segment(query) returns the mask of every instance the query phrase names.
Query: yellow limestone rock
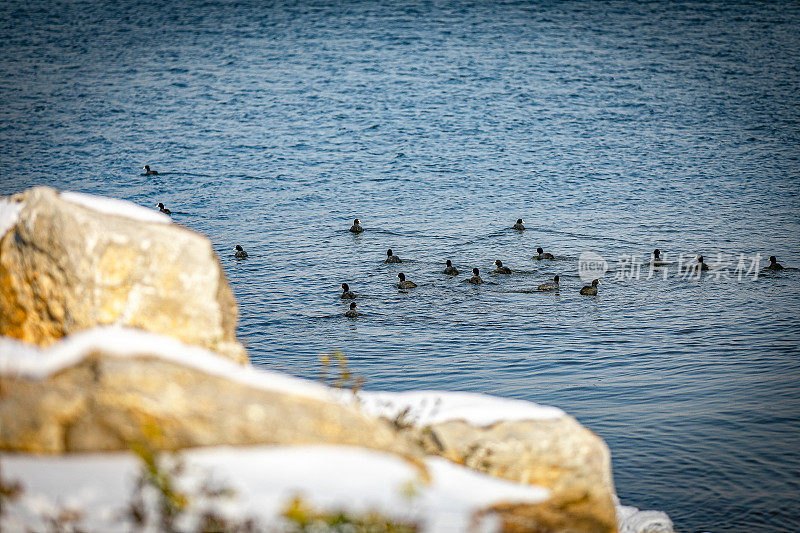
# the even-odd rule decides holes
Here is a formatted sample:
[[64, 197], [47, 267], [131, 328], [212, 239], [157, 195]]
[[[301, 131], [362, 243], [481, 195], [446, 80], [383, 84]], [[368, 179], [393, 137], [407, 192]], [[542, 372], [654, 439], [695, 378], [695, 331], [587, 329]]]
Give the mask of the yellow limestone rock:
[[186, 343], [200, 345], [241, 363], [247, 362], [246, 352], [235, 336], [238, 312], [232, 292], [208, 238], [174, 224], [159, 222], [147, 209], [137, 208], [151, 217], [136, 218], [136, 205], [116, 213], [89, 207], [93, 197], [100, 206], [108, 199], [87, 196], [80, 204], [48, 187], [37, 187], [11, 197], [9, 201], [21, 207], [16, 221], [0, 238], [0, 334], [45, 346], [66, 335], [98, 325], [130, 326], [175, 337]]
[[602, 439], [561, 410], [516, 400], [469, 393], [434, 391], [413, 391], [404, 393], [363, 392], [361, 396], [362, 403], [372, 414], [391, 421], [400, 434], [415, 442], [429, 454], [439, 455], [452, 461], [499, 478], [549, 488], [553, 496], [540, 504], [517, 504], [497, 505], [483, 512], [498, 516], [504, 531], [517, 531], [610, 533], [616, 530], [615, 492], [612, 475], [609, 449]]
[[386, 422], [363, 414], [355, 407], [338, 402], [328, 388], [315, 383], [239, 365], [212, 352], [180, 343], [173, 339], [127, 328], [94, 328], [39, 352], [39, 348], [0, 338], [0, 451], [52, 453], [122, 450], [144, 441], [159, 449], [173, 450], [199, 446], [274, 444], [347, 444], [394, 452], [422, 455]]

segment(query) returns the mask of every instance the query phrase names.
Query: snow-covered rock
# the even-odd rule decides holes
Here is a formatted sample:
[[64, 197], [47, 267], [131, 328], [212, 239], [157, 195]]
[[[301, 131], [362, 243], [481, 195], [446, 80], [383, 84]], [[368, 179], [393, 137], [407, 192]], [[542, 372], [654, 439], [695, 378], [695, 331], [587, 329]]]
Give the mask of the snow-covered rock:
[[[173, 476], [174, 489], [187, 499], [186, 508], [174, 519], [176, 531], [199, 531], [204, 516], [213, 515], [232, 525], [250, 522], [256, 530], [293, 531], [285, 515], [293, 499], [300, 497], [308, 507], [321, 512], [346, 512], [355, 517], [375, 512], [400, 523], [418, 525], [423, 532], [501, 531], [608, 531], [584, 516], [584, 521], [547, 527], [540, 516], [548, 510], [551, 493], [544, 488], [503, 481], [436, 457], [413, 461], [391, 454], [347, 446], [265, 446], [241, 448], [219, 447], [187, 450], [159, 461], [163, 472]], [[64, 456], [41, 456], [0, 452], [3, 481], [6, 487], [17, 485], [20, 493], [6, 502], [0, 517], [0, 531], [44, 531], [53, 529], [53, 520], [86, 532], [162, 531], [156, 490], [151, 486], [143, 487], [144, 500], [136, 510], [147, 516], [132, 517], [143, 464], [133, 453], [116, 452], [103, 454], [72, 454]], [[656, 511], [640, 511], [634, 507], [618, 506], [618, 533], [673, 533], [672, 524], [666, 514]]]
[[553, 498], [540, 506], [510, 507], [502, 509], [501, 515], [510, 523], [546, 523], [551, 518], [569, 516], [580, 521], [582, 529], [589, 531], [611, 531], [615, 525], [614, 485], [611, 472], [610, 453], [604, 441], [561, 410], [528, 402], [463, 392], [415, 391], [406, 393], [365, 392], [358, 395], [367, 412], [393, 422], [400, 433], [417, 442], [429, 453], [436, 454], [479, 471], [512, 481], [543, 486], [553, 491]]
[[359, 395], [361, 406], [372, 415], [390, 419], [400, 418], [419, 427], [460, 420], [476, 427], [488, 427], [500, 422], [540, 420], [554, 420], [566, 416], [563, 410], [555, 407], [539, 405], [528, 401], [505, 398], [476, 393], [422, 390], [395, 393], [391, 392], [364, 392]]
[[4, 235], [7, 231], [15, 225], [19, 217], [19, 213], [24, 205], [22, 202], [9, 198], [2, 198], [0, 201], [0, 236]]
[[61, 199], [90, 209], [101, 213], [119, 216], [142, 222], [149, 222], [167, 224], [171, 224], [171, 219], [168, 215], [153, 209], [148, 209], [128, 201], [113, 198], [103, 197], [83, 193], [68, 191], [64, 191], [59, 194]]
[[[0, 450], [46, 453], [121, 450], [145, 441], [155, 449], [176, 450], [199, 446], [345, 444], [387, 453], [404, 464], [425, 464], [429, 473], [458, 464], [505, 481], [523, 492], [534, 485], [548, 491], [545, 500], [504, 498], [477, 499], [470, 513], [481, 507], [478, 518], [509, 531], [563, 531], [613, 532], [617, 526], [605, 443], [559, 409], [478, 394], [434, 391], [406, 393], [363, 392], [358, 395], [286, 375], [237, 364], [210, 351], [164, 336], [126, 328], [106, 327], [82, 331], [44, 349], [10, 338], [0, 338]], [[283, 456], [268, 456], [286, 468], [268, 467], [297, 483], [308, 478], [314, 480], [303, 488], [315, 503], [336, 505], [350, 499], [348, 489], [359, 475], [385, 492], [397, 484], [381, 469], [366, 463], [331, 460], [330, 465], [307, 459], [284, 463]], [[466, 517], [461, 497], [446, 491], [430, 501], [424, 523], [437, 524], [449, 520], [450, 506], [458, 507], [456, 523]], [[58, 491], [48, 493], [47, 484], [61, 482], [53, 469], [29, 467], [20, 481], [40, 483], [46, 497], [30, 500], [49, 512], [55, 512], [49, 500], [61, 501]], [[81, 494], [82, 472], [65, 461], [63, 481], [66, 501]], [[256, 508], [264, 502], [259, 495], [271, 478], [263, 475], [262, 485], [237, 487]], [[217, 456], [229, 458], [217, 463], [219, 471], [245, 472], [247, 468], [233, 459], [242, 447]], [[652, 524], [653, 517], [645, 513], [626, 513], [626, 524]], [[59, 460], [15, 454], [18, 464], [43, 464]], [[101, 481], [117, 467], [97, 459], [95, 476]], [[101, 511], [121, 501], [104, 493], [97, 495]], [[453, 486], [470, 487], [477, 478], [465, 475]], [[7, 478], [9, 459], [3, 458], [3, 477]], [[498, 489], [485, 496], [517, 493]], [[203, 457], [202, 450], [187, 452], [189, 457]], [[478, 483], [476, 493], [495, 486]], [[257, 477], [264, 472], [255, 464], [251, 474]], [[630, 532], [649, 531], [626, 526]], [[348, 464], [346, 473], [336, 469]], [[74, 486], [65, 481], [73, 475]]]
[[674, 533], [673, 524], [668, 515], [664, 512], [652, 510], [639, 510], [637, 507], [617, 505], [617, 516], [619, 533]]
[[125, 328], [105, 327], [79, 333], [44, 349], [5, 337], [0, 342], [0, 449], [46, 453], [127, 449], [132, 442], [149, 441], [159, 449], [176, 449], [194, 446], [272, 444], [350, 444], [410, 454], [416, 449], [395, 433], [389, 424], [335, 400], [333, 393], [320, 384], [240, 365], [207, 350], [183, 344], [173, 338]]
[[75, 332], [98, 325], [124, 325], [173, 336], [187, 343], [203, 346], [243, 363], [247, 360], [246, 352], [236, 339], [237, 308], [230, 288], [208, 239], [170, 222], [166, 215], [125, 202], [75, 193], [59, 193], [47, 187], [37, 187], [0, 201], [0, 334], [43, 345]]
[[[352, 447], [300, 446], [294, 447], [221, 448], [187, 450], [181, 454], [182, 474], [176, 475], [175, 488], [188, 499], [188, 506], [174, 522], [178, 531], [198, 531], [203, 516], [212, 513], [231, 523], [251, 519], [256, 531], [282, 531], [280, 525], [287, 522], [283, 512], [294, 497], [299, 497], [315, 510], [343, 511], [357, 515], [376, 512], [394, 520], [419, 526], [423, 532], [497, 531], [499, 522], [493, 514], [480, 512], [498, 504], [536, 505], [550, 497], [546, 489], [499, 480], [436, 457], [412, 462], [395, 455]], [[66, 510], [82, 518], [75, 524], [92, 533], [136, 530], [125, 505], [131, 501], [139, 465], [133, 454], [116, 453], [103, 455], [75, 455], [64, 457], [36, 457], [7, 454], [0, 456], [5, 482], [20, 481], [22, 492], [0, 519], [2, 531], [48, 530], [46, 520]], [[226, 488], [225, 495], [214, 497], [203, 495], [199, 487], [211, 480], [216, 487]]]

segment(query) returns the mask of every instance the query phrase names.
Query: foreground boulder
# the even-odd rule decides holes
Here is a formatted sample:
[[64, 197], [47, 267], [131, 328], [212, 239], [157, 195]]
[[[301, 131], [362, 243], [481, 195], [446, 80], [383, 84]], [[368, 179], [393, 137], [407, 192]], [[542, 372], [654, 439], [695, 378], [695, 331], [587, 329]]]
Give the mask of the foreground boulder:
[[50, 453], [124, 450], [140, 442], [157, 449], [172, 450], [195, 446], [270, 444], [350, 444], [411, 454], [412, 449], [383, 421], [366, 416], [353, 407], [334, 402], [328, 389], [315, 383], [237, 365], [206, 350], [190, 347], [170, 338], [125, 328], [99, 328], [75, 335], [42, 353], [32, 346], [6, 339], [0, 339], [0, 446], [1, 450]]
[[454, 462], [497, 477], [521, 483], [546, 487], [552, 491], [553, 497], [538, 505], [501, 505], [491, 510], [500, 516], [509, 531], [530, 531], [533, 523], [547, 528], [548, 532], [564, 530], [566, 516], [570, 526], [585, 532], [606, 532], [616, 530], [615, 493], [611, 471], [610, 452], [602, 439], [559, 409], [526, 402], [470, 393], [434, 391], [417, 391], [404, 393], [362, 393], [361, 398], [366, 411], [393, 423], [398, 431], [424, 448], [427, 452], [445, 457]]
[[[508, 498], [486, 499], [478, 495], [496, 495], [492, 484], [460, 473], [445, 491], [456, 491], [462, 483], [476, 483], [465, 501], [474, 501], [465, 517], [493, 521], [502, 531], [575, 532], [613, 533], [618, 527], [606, 444], [559, 409], [518, 401], [473, 394], [438, 392], [404, 393], [353, 393], [272, 372], [241, 366], [202, 348], [189, 346], [169, 337], [126, 328], [103, 327], [75, 334], [45, 349], [5, 337], [0, 342], [0, 451], [10, 452], [3, 461], [26, 463], [26, 453], [50, 454], [148, 449], [174, 451], [221, 445], [347, 445], [375, 450], [403, 461], [415, 474], [400, 486], [358, 461], [348, 468], [380, 487], [407, 498], [439, 486], [439, 469], [457, 465], [469, 472], [479, 471], [488, 479], [506, 478]], [[318, 481], [303, 486], [306, 493], [317, 485], [362, 509], [369, 498], [349, 491], [354, 477], [334, 473], [326, 462], [315, 469], [302, 461], [281, 475], [259, 466], [258, 486], [271, 486], [295, 475], [301, 480], [312, 473]], [[629, 523], [647, 518], [646, 527], [624, 530], [636, 533], [672, 530], [649, 528], [654, 520], [637, 512], [627, 514]], [[446, 520], [451, 496], [437, 496], [431, 509]], [[243, 467], [235, 459], [240, 452], [232, 450], [220, 467], [224, 471]], [[50, 491], [52, 499], [62, 500], [59, 491]], [[34, 518], [21, 518], [23, 524], [35, 524]], [[657, 518], [669, 526], [668, 518], [659, 513]], [[437, 527], [412, 530], [438, 531]]]
[[246, 352], [236, 339], [237, 308], [232, 292], [208, 239], [184, 228], [172, 224], [166, 215], [127, 202], [73, 193], [59, 193], [47, 187], [37, 187], [0, 202], [0, 334], [45, 346], [64, 336], [93, 326], [113, 324], [138, 328], [175, 337], [186, 343], [200, 345], [242, 363], [247, 361]]

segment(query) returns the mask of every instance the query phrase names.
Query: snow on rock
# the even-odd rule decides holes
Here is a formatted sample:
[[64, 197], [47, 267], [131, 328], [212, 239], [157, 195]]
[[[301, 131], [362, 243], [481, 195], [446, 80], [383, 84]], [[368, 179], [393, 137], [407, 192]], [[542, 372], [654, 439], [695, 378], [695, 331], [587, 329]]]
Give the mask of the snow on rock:
[[[422, 531], [490, 531], [496, 529], [491, 518], [484, 520], [478, 529], [471, 529], [471, 521], [475, 512], [500, 503], [539, 503], [550, 497], [546, 489], [512, 483], [480, 474], [440, 458], [427, 458], [421, 463], [430, 481], [419, 466], [394, 455], [352, 447], [330, 446], [301, 446], [297, 447], [211, 448], [186, 451], [181, 456], [186, 465], [177, 485], [189, 498], [189, 507], [177, 522], [179, 531], [195, 530], [202, 513], [212, 510], [218, 515], [234, 520], [252, 518], [256, 524], [273, 525], [280, 523], [280, 514], [294, 496], [300, 496], [316, 510], [341, 510], [353, 513], [378, 512], [394, 519], [420, 524]], [[76, 455], [56, 457], [1, 454], [4, 482], [20, 481], [23, 486], [23, 494], [9, 505], [0, 522], [3, 531], [27, 528], [35, 530], [45, 529], [43, 520], [58, 513], [59, 508], [81, 512], [80, 526], [87, 531], [130, 531], [131, 523], [125, 517], [125, 504], [130, 501], [139, 467], [132, 454], [117, 453], [104, 455]], [[233, 495], [214, 498], [197, 495], [196, 488], [211, 478], [217, 486], [234, 490]]]
[[129, 201], [69, 191], [60, 192], [60, 197], [64, 200], [96, 211], [101, 213], [120, 216], [144, 222], [171, 224], [171, 218], [167, 215], [158, 211], [140, 206]]
[[[368, 413], [389, 419], [398, 430], [423, 446], [427, 453], [439, 455], [484, 473], [511, 481], [543, 486], [551, 490], [555, 502], [571, 501], [576, 493], [584, 495], [583, 508], [597, 524], [597, 531], [613, 530], [617, 524], [613, 500], [614, 490], [609, 449], [604, 441], [561, 410], [524, 401], [460, 392], [415, 391], [400, 393], [364, 392], [358, 396]], [[553, 508], [534, 518], [527, 514], [541, 511], [510, 509], [503, 511], [501, 520], [510, 523], [532, 519], [547, 520], [555, 516], [569, 516], [570, 509], [553, 504]], [[557, 526], [555, 522], [543, 525], [545, 531]]]
[[114, 357], [153, 356], [251, 387], [323, 400], [331, 399], [328, 389], [320, 384], [276, 372], [240, 365], [203, 348], [187, 345], [174, 338], [135, 329], [116, 326], [106, 326], [89, 329], [69, 336], [49, 347], [43, 348], [8, 337], [0, 337], [0, 374], [40, 380], [81, 361], [95, 351]]
[[150, 428], [158, 428], [155, 446], [162, 449], [226, 445], [346, 444], [405, 454], [420, 454], [410, 441], [396, 434], [390, 425], [336, 401], [336, 396], [321, 384], [247, 366], [240, 366], [214, 353], [165, 336], [119, 327], [103, 327], [75, 334], [44, 350], [7, 338], [0, 340], [0, 387], [4, 393], [0, 406], [0, 449], [41, 453], [87, 452], [125, 450], [131, 443], [150, 438]]
[[[32, 379], [43, 379], [82, 360], [95, 350], [114, 357], [130, 357], [144, 354], [158, 357], [249, 386], [318, 399], [330, 400], [334, 391], [314, 382], [271, 371], [238, 365], [203, 348], [187, 345], [171, 337], [118, 326], [102, 326], [76, 333], [44, 349], [6, 337], [0, 337], [0, 374], [15, 375]], [[475, 426], [487, 426], [500, 421], [523, 420], [548, 420], [563, 417], [565, 413], [560, 409], [530, 402], [474, 393], [442, 391], [416, 391], [397, 393], [369, 391], [360, 393], [358, 397], [366, 414], [393, 419], [406, 410], [405, 420], [420, 426], [445, 422], [451, 420], [463, 420]], [[353, 397], [348, 391], [342, 391], [341, 402], [347, 402]]]
[[635, 507], [618, 505], [617, 508], [617, 516], [619, 533], [671, 533], [674, 531], [672, 522], [666, 513], [659, 511], [650, 510], [642, 511]]
[[14, 201], [8, 198], [2, 198], [0, 201], [0, 238], [10, 229], [16, 224], [20, 212], [24, 206], [25, 203]]
[[2, 480], [7, 486], [18, 482], [21, 493], [9, 503], [5, 503], [4, 511], [0, 518], [0, 531], [46, 531], [50, 529], [46, 524], [47, 520], [67, 511], [77, 512], [84, 516], [82, 523], [90, 531], [121, 531], [125, 529], [117, 517], [133, 491], [132, 487], [138, 473], [139, 462], [133, 454], [110, 454], [76, 455], [57, 457], [0, 454]]
[[476, 393], [440, 391], [412, 391], [399, 393], [379, 392], [363, 392], [359, 395], [363, 408], [372, 415], [390, 419], [402, 416], [405, 421], [418, 426], [437, 424], [453, 420], [462, 420], [476, 427], [485, 427], [503, 421], [540, 420], [550, 420], [562, 417], [566, 414], [559, 408], [540, 405], [526, 401], [498, 397]]

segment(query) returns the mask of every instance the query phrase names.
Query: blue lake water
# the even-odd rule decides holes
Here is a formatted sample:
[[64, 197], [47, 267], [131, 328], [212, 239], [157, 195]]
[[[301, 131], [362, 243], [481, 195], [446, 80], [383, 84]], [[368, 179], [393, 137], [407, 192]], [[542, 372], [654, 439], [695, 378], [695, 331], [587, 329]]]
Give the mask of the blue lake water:
[[[0, 195], [39, 184], [123, 198], [149, 207], [164, 201], [176, 222], [210, 236], [240, 303], [242, 339], [256, 364], [314, 379], [319, 372], [319, 355], [340, 348], [371, 389], [445, 389], [479, 391], [562, 407], [604, 438], [611, 447], [616, 486], [622, 503], [667, 511], [680, 531], [798, 531], [800, 522], [800, 272], [794, 270], [747, 279], [683, 279], [674, 268], [628, 280], [624, 254], [645, 260], [656, 246], [672, 261], [702, 253], [711, 265], [744, 257], [776, 255], [784, 266], [800, 267], [800, 4], [545, 2], [276, 3], [239, 1], [106, 3], [14, 1], [0, 3]], [[589, 250], [610, 261], [596, 297], [579, 296], [578, 256]], [[477, 266], [488, 283], [475, 287], [439, 274], [446, 258], [465, 271]], [[361, 318], [345, 320], [338, 286], [346, 280], [357, 294]], [[559, 295], [528, 292], [557, 273], [563, 278]], [[394, 288], [400, 270], [420, 286], [411, 292]], [[530, 259], [538, 245], [557, 255], [558, 261], [536, 262]], [[495, 258], [517, 271], [508, 277], [489, 274]], [[388, 247], [408, 262], [398, 265], [381, 264]], [[366, 230], [356, 237], [346, 230], [357, 216]], [[233, 260], [235, 243], [251, 254], [245, 262]], [[522, 234], [508, 228], [521, 216], [528, 229]], [[161, 172], [157, 177], [140, 176], [144, 163]]]

